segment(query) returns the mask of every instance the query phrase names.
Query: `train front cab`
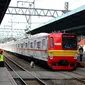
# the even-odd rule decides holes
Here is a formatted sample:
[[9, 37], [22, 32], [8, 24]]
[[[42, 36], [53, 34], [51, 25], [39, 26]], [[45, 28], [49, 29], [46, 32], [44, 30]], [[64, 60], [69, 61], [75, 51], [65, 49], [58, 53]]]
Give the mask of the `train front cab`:
[[56, 33], [52, 33], [54, 34], [50, 34], [48, 37], [48, 65], [54, 70], [72, 70], [76, 68], [77, 64], [77, 37], [75, 35], [71, 34]]

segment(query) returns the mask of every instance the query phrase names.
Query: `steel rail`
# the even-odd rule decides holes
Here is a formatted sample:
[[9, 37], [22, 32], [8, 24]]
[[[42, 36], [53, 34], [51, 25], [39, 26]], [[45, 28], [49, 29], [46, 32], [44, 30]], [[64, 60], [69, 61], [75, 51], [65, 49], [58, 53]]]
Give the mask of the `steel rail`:
[[[62, 74], [67, 75], [71, 77], [73, 78], [71, 79], [74, 79], [79, 82], [83, 84], [85, 84], [85, 81], [78, 78], [77, 78], [65, 73], [66, 72], [62, 72]], [[79, 73], [71, 72], [72, 73], [78, 74]]]
[[37, 81], [41, 83], [43, 85], [47, 85], [47, 84], [36, 76], [34, 75], [29, 71], [24, 68], [12, 60], [5, 56], [5, 57], [13, 63], [15, 64], [20, 68], [31, 75], [36, 79], [37, 79]]
[[9, 65], [5, 60], [6, 65], [16, 74], [22, 83], [23, 85], [27, 85], [23, 78], [19, 77], [21, 76]]

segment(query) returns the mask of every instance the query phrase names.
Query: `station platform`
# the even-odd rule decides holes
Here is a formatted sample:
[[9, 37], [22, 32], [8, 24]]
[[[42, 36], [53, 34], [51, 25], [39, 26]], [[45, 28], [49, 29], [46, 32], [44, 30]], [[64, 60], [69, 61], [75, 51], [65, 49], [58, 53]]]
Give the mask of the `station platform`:
[[6, 67], [0, 67], [0, 85], [17, 85], [17, 84], [9, 72]]
[[80, 57], [79, 55], [77, 59], [78, 65], [78, 66], [83, 67], [81, 66], [85, 67], [85, 52], [82, 57], [82, 61], [80, 61]]

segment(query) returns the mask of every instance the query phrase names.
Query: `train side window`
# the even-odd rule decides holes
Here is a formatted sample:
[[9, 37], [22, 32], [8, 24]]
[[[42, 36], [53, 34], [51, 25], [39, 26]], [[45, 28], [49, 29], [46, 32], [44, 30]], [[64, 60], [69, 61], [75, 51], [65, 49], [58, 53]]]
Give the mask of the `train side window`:
[[54, 40], [52, 36], [50, 39], [50, 47], [53, 48], [54, 46]]
[[18, 44], [14, 45], [17, 47], [18, 47]]
[[39, 50], [41, 46], [41, 42], [39, 42], [41, 41], [37, 42], [37, 47]]
[[33, 42], [30, 43], [30, 48], [33, 48]]
[[18, 47], [19, 49], [19, 45], [18, 43]]

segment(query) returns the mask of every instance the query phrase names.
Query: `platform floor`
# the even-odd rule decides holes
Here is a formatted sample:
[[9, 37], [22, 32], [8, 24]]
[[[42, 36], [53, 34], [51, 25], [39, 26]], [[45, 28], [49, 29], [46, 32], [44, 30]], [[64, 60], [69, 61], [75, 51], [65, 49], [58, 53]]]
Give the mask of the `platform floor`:
[[6, 67], [0, 67], [0, 85], [17, 85], [13, 78], [9, 72]]
[[78, 65], [79, 66], [81, 67], [81, 66], [85, 67], [85, 52], [82, 57], [82, 61], [80, 61], [80, 57], [79, 55], [77, 59]]

